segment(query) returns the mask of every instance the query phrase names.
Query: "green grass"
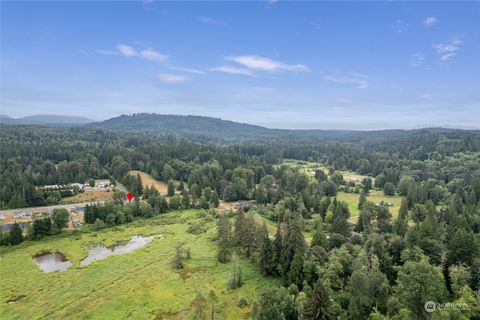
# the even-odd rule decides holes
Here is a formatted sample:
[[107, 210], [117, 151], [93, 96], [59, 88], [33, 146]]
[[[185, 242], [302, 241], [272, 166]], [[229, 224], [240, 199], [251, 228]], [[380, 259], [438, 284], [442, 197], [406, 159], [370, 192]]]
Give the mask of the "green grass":
[[287, 165], [287, 166], [300, 169], [300, 171], [306, 174], [311, 177], [313, 177], [311, 171], [319, 170], [323, 170], [327, 175], [328, 173], [328, 167], [323, 164], [319, 162], [311, 162], [298, 160], [290, 159], [285, 159], [282, 163], [282, 165]]
[[[217, 246], [212, 240], [216, 232], [215, 222], [198, 216], [199, 210], [190, 210], [181, 212], [177, 211], [145, 220], [138, 220], [130, 224], [96, 231], [85, 231], [66, 233], [36, 241], [28, 241], [14, 247], [4, 247], [0, 249], [0, 301], [0, 319], [190, 319], [191, 303], [199, 290], [206, 296], [210, 290], [214, 290], [220, 298], [216, 306], [216, 319], [235, 319], [250, 318], [252, 303], [264, 288], [280, 283], [276, 280], [263, 277], [258, 271], [258, 267], [241, 257], [240, 262], [244, 277], [244, 286], [235, 290], [229, 290], [226, 285], [231, 268], [231, 263], [221, 264], [216, 261]], [[149, 235], [161, 233], [165, 235], [164, 240], [157, 239], [142, 249], [120, 256], [112, 256], [102, 261], [97, 261], [86, 267], [81, 267], [79, 261], [87, 255], [86, 245], [101, 242], [108, 245], [120, 240], [127, 240], [134, 235]], [[74, 265], [65, 272], [42, 273], [31, 257], [45, 250], [58, 250], [65, 254]], [[180, 271], [173, 269], [170, 263], [174, 253], [174, 246], [177, 241], [185, 241], [185, 246], [191, 249], [192, 259], [186, 262], [186, 267]], [[201, 225], [207, 226], [207, 232], [197, 235], [187, 233], [188, 224], [194, 221]], [[239, 297], [244, 297], [251, 303], [243, 309], [236, 306]], [[24, 300], [13, 303], [6, 302], [24, 294]]]
[[[398, 196], [385, 196], [382, 191], [375, 190], [371, 190], [367, 196], [367, 200], [375, 203], [379, 203], [382, 201], [386, 202], [390, 202], [394, 205], [388, 208], [393, 218], [397, 217], [401, 202], [402, 197]], [[349, 207], [350, 215], [350, 220], [353, 222], [357, 222], [359, 214], [358, 206], [359, 194], [353, 193], [338, 192], [337, 196], [337, 200], [347, 202]]]

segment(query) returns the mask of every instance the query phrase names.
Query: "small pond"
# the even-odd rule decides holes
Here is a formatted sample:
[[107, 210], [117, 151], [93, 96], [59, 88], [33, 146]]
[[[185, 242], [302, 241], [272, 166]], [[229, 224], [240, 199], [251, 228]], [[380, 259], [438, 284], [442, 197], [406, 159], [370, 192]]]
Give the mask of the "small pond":
[[62, 253], [57, 251], [58, 252], [47, 252], [39, 254], [33, 257], [34, 260], [43, 272], [66, 271], [72, 264]]
[[84, 259], [80, 261], [80, 265], [84, 266], [88, 265], [97, 260], [103, 260], [107, 258], [112, 255], [120, 255], [134, 251], [139, 249], [147, 245], [153, 240], [157, 238], [163, 239], [163, 235], [161, 233], [160, 235], [146, 236], [147, 237], [139, 236], [134, 236], [127, 242], [119, 242], [111, 246], [107, 247], [102, 244], [93, 245], [88, 248], [88, 256]]

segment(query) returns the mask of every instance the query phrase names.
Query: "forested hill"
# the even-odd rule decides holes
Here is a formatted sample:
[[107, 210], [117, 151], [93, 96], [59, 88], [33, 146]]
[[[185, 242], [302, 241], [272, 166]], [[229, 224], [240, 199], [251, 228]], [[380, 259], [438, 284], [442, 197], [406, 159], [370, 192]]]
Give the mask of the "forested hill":
[[327, 139], [358, 140], [368, 138], [382, 139], [387, 138], [396, 138], [410, 136], [418, 133], [425, 132], [433, 133], [452, 132], [456, 129], [435, 128], [408, 130], [357, 131], [349, 130], [300, 130], [272, 129], [259, 126], [214, 118], [201, 116], [165, 115], [158, 114], [140, 113], [141, 114], [124, 115], [106, 120], [102, 122], [88, 124], [87, 127], [114, 131], [131, 132], [146, 132], [150, 133], [174, 135], [195, 140], [228, 140], [243, 139], [266, 138], [318, 138]]
[[208, 117], [187, 115], [188, 116], [141, 113], [139, 114], [123, 115], [100, 122], [87, 125], [89, 127], [114, 131], [139, 132], [145, 132], [161, 134], [175, 135], [190, 138], [194, 137], [198, 138], [202, 137], [209, 138], [221, 137], [225, 139], [246, 138], [263, 137], [275, 135], [278, 130], [274, 130], [258, 126]]
[[0, 123], [3, 124], [33, 125], [40, 125], [63, 126], [67, 127], [72, 126], [79, 126], [87, 124], [92, 122], [92, 120], [82, 117], [73, 116], [51, 115], [36, 115], [28, 116], [20, 118], [14, 118], [2, 115], [0, 115]]

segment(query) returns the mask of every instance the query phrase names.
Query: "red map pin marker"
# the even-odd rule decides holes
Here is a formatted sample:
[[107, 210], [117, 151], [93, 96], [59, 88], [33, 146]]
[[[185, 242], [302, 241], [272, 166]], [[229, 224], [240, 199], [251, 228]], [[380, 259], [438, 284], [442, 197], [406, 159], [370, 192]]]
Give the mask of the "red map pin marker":
[[132, 193], [129, 192], [127, 195], [127, 198], [130, 203], [133, 197]]

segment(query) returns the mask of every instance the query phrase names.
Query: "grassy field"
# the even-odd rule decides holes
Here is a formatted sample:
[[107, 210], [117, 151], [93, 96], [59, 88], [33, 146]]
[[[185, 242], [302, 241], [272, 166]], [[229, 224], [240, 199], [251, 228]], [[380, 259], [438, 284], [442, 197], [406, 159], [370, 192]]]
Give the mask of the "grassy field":
[[[160, 193], [161, 195], [166, 196], [168, 187], [166, 183], [158, 181], [155, 179], [149, 174], [141, 171], [135, 170], [130, 170], [128, 175], [132, 175], [137, 176], [135, 175], [139, 174], [142, 180], [142, 183], [144, 187], [148, 185], [150, 187], [153, 185]], [[178, 193], [178, 191], [175, 192]]]
[[310, 176], [313, 176], [312, 172], [316, 170], [323, 170], [327, 175], [328, 173], [328, 167], [323, 164], [319, 162], [310, 162], [292, 159], [285, 159], [282, 163], [282, 165], [286, 165], [292, 167], [298, 168], [303, 172]]
[[[385, 196], [382, 191], [375, 190], [371, 190], [366, 200], [376, 203], [380, 203], [382, 201], [391, 203], [394, 205], [388, 208], [394, 218], [398, 215], [398, 213], [401, 201], [401, 197], [397, 196]], [[285, 159], [283, 163], [289, 166], [300, 168], [301, 170], [309, 175], [312, 175], [311, 171], [322, 170], [328, 174], [328, 169], [324, 164], [317, 162], [310, 162], [291, 159]], [[351, 216], [350, 220], [355, 223], [358, 219], [359, 213], [358, 206], [359, 194], [353, 193], [338, 192], [337, 199], [348, 203]], [[356, 183], [359, 183], [368, 176], [359, 174], [351, 171], [339, 171], [343, 176], [345, 181], [352, 181]], [[375, 181], [373, 177], [371, 181]]]
[[[312, 162], [290, 159], [285, 159], [282, 164], [298, 168], [309, 176], [313, 176], [315, 170], [323, 170], [328, 176], [328, 167], [322, 163], [318, 162]], [[359, 174], [355, 172], [351, 171], [338, 170], [343, 176], [345, 181], [352, 181], [356, 183], [359, 183], [365, 178], [369, 176]], [[371, 180], [374, 181], [374, 178]]]
[[112, 199], [114, 193], [110, 190], [106, 191], [107, 190], [91, 190], [93, 191], [88, 191], [76, 194], [76, 195], [69, 197], [64, 198], [61, 202], [67, 204], [72, 203], [86, 202], [93, 201], [100, 201]]
[[[392, 214], [393, 218], [397, 217], [401, 202], [402, 197], [398, 196], [385, 196], [382, 191], [374, 190], [370, 190], [370, 192], [367, 196], [367, 200], [376, 203], [380, 203], [381, 201], [393, 203], [393, 206], [389, 207], [389, 210]], [[337, 196], [337, 200], [346, 201], [348, 204], [351, 215], [350, 220], [353, 222], [357, 222], [359, 214], [358, 206], [359, 194], [352, 193], [338, 192]]]
[[[220, 297], [215, 309], [217, 319], [245, 319], [251, 317], [252, 302], [264, 288], [278, 284], [276, 280], [262, 277], [257, 267], [249, 261], [240, 259], [245, 284], [237, 290], [229, 290], [226, 285], [232, 263], [221, 264], [216, 261], [217, 246], [212, 240], [216, 232], [215, 221], [199, 217], [199, 210], [188, 210], [182, 212], [178, 211], [116, 227], [95, 231], [86, 230], [49, 237], [33, 242], [28, 241], [14, 247], [1, 247], [0, 252], [1, 265], [0, 272], [0, 319], [190, 319], [191, 303], [198, 291], [206, 296], [211, 289]], [[148, 235], [164, 234], [165, 238], [155, 240], [146, 247], [121, 256], [113, 256], [85, 267], [80, 266], [79, 261], [87, 255], [86, 246], [96, 243], [112, 244], [117, 241], [130, 239], [134, 235]], [[65, 272], [42, 273], [31, 257], [40, 252], [60, 250], [74, 265]], [[173, 269], [171, 263], [177, 241], [185, 241], [185, 246], [190, 248], [192, 257], [181, 272]], [[207, 232], [196, 235], [186, 232], [192, 221], [206, 227]], [[243, 308], [237, 307], [237, 302], [240, 297], [246, 298], [250, 304]], [[22, 297], [17, 302], [7, 302]]]

